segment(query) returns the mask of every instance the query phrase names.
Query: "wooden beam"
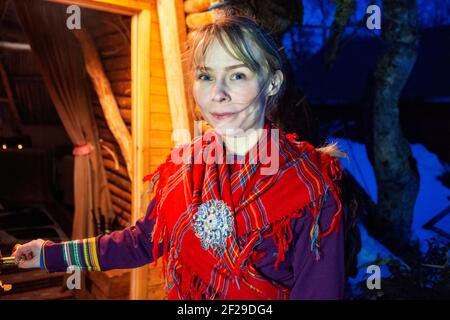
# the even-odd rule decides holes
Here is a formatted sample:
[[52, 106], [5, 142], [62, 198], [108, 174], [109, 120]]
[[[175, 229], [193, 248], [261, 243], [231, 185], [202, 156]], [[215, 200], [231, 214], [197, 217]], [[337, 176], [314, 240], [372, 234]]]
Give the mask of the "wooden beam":
[[133, 180], [131, 150], [131, 136], [121, 116], [118, 105], [117, 105], [111, 85], [106, 75], [96, 48], [94, 43], [87, 31], [82, 29], [78, 30], [74, 30], [74, 34], [80, 43], [84, 57], [86, 69], [92, 81], [94, 88], [97, 93], [108, 126], [119, 146], [123, 157], [125, 161], [128, 173], [131, 180]]
[[[142, 178], [147, 174], [150, 167], [151, 136], [150, 135], [150, 113], [149, 111], [151, 103], [150, 94], [150, 72], [151, 68], [150, 64], [151, 48], [152, 19], [150, 10], [143, 10], [132, 16], [131, 27], [131, 67], [132, 89], [131, 99], [132, 121], [132, 143], [133, 175], [135, 178], [132, 182], [132, 201], [131, 224], [135, 224], [137, 220], [145, 215], [150, 200], [146, 193], [145, 186], [142, 182]], [[131, 273], [130, 286], [130, 299], [135, 300], [142, 300], [147, 299], [147, 286], [148, 266], [133, 269]], [[154, 4], [154, 0], [150, 0], [153, 10]]]
[[185, 88], [181, 54], [180, 35], [180, 30], [177, 17], [177, 5], [180, 6], [180, 1], [174, 0], [157, 0], [157, 7], [160, 26], [160, 31], [165, 70], [167, 91], [169, 100], [173, 131], [182, 130], [188, 134], [179, 134], [173, 136], [174, 144], [181, 144], [190, 142], [191, 138], [190, 133], [190, 127]]
[[149, 1], [145, 0], [48, 0], [46, 1], [57, 3], [69, 5], [78, 5], [87, 8], [116, 14], [125, 15], [132, 15], [142, 10], [150, 10], [150, 6]]

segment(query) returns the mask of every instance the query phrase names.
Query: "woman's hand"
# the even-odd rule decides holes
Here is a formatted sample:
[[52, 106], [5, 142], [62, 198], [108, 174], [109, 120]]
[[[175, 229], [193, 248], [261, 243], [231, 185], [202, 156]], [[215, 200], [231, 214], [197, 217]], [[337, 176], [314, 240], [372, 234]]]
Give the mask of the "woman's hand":
[[45, 241], [41, 239], [36, 239], [22, 245], [17, 246], [15, 251], [12, 254], [13, 257], [15, 257], [15, 261], [19, 268], [27, 269], [30, 268], [40, 268], [40, 255], [42, 247]]

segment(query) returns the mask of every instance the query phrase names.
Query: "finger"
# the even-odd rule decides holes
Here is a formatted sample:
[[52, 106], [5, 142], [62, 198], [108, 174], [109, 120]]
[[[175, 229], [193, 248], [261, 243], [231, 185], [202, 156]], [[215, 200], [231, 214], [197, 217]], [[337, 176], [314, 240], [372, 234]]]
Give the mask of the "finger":
[[21, 245], [20, 244], [16, 244], [13, 248], [12, 250], [12, 254], [10, 255], [15, 256], [15, 254], [19, 247], [20, 249]]
[[36, 262], [33, 260], [21, 260], [19, 263], [18, 267], [24, 269], [32, 268], [34, 267]]
[[18, 262], [18, 261], [22, 259], [26, 259], [26, 254], [32, 250], [27, 246], [24, 245], [24, 246], [19, 247], [15, 254], [15, 259], [17, 264]]

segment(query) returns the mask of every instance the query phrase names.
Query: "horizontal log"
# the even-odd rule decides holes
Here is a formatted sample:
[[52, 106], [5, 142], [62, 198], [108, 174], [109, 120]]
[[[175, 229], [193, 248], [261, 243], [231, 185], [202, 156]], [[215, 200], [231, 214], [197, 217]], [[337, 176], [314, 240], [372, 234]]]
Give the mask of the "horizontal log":
[[131, 193], [128, 191], [120, 189], [120, 188], [113, 184], [108, 184], [108, 185], [110, 192], [115, 194], [125, 200], [131, 202]]
[[114, 82], [111, 82], [111, 87], [114, 93], [114, 95], [127, 96], [131, 96], [131, 81], [118, 81]]
[[103, 65], [106, 72], [108, 72], [126, 69], [130, 69], [131, 67], [131, 58], [128, 56], [125, 56], [121, 57], [117, 57], [105, 59], [102, 60]]
[[125, 168], [124, 164], [123, 164], [119, 162], [119, 168], [120, 169], [116, 170], [115, 162], [112, 159], [108, 158], [104, 158], [103, 161], [106, 170], [107, 170], [111, 172], [116, 173], [120, 175], [125, 178], [127, 178], [127, 172]]
[[184, 3], [184, 11], [187, 13], [191, 13], [198, 12], [207, 11], [209, 6], [210, 6], [213, 1], [209, 0], [186, 0]]
[[125, 123], [130, 124], [131, 124], [131, 110], [123, 109], [121, 109], [119, 110], [122, 117], [125, 122]]
[[[115, 94], [115, 98], [118, 105], [120, 109], [129, 110], [131, 109], [131, 97], [121, 96], [116, 96]], [[92, 101], [92, 104], [94, 109], [94, 114], [98, 115], [100, 118], [104, 118], [104, 114], [100, 104], [97, 99], [97, 101]], [[95, 112], [96, 110], [97, 112], [96, 114]]]
[[131, 212], [131, 203], [128, 203], [128, 202], [113, 194], [110, 194], [112, 202], [121, 208], [128, 212]]
[[98, 40], [103, 37], [104, 37], [118, 33], [118, 27], [114, 25], [110, 21], [100, 20], [98, 24], [94, 24], [91, 28], [90, 26], [89, 30], [90, 33], [96, 42]]
[[131, 193], [131, 182], [127, 179], [123, 177], [122, 176], [108, 170], [106, 170], [107, 180], [115, 185], [119, 187], [123, 190], [127, 191]]
[[102, 59], [108, 59], [117, 57], [130, 56], [131, 58], [131, 53], [130, 48], [124, 47], [118, 47], [116, 48], [112, 48], [108, 50], [99, 50], [99, 54]]
[[107, 75], [108, 79], [112, 82], [117, 81], [131, 81], [131, 70], [129, 69], [122, 69], [124, 70], [119, 70], [108, 72], [107, 71]]
[[130, 226], [131, 224], [130, 222], [131, 220], [128, 221], [121, 217], [122, 216], [117, 215], [117, 220], [119, 224], [122, 228], [126, 228]]
[[214, 15], [213, 11], [207, 11], [205, 12], [188, 14], [186, 17], [186, 25], [191, 29], [196, 29], [201, 27], [214, 21]]
[[115, 96], [117, 103], [121, 109], [131, 109], [131, 97], [121, 96]]
[[113, 209], [117, 216], [119, 216], [123, 219], [129, 223], [131, 222], [131, 213], [113, 203], [112, 206]]
[[118, 16], [107, 15], [103, 15], [98, 17], [96, 23], [92, 23], [89, 27], [89, 31], [92, 36], [97, 40], [97, 38], [103, 37], [117, 33], [125, 28], [131, 29], [131, 18], [124, 16], [119, 17], [123, 20], [123, 24], [116, 20]]
[[[123, 175], [123, 173], [119, 173], [120, 169], [122, 168], [126, 169], [126, 166], [122, 157], [121, 158], [117, 152], [118, 148], [119, 150], [118, 146], [114, 148], [109, 148], [111, 147], [106, 146], [105, 141], [103, 141], [101, 154], [104, 161], [108, 160], [112, 161], [111, 167], [108, 169], [113, 173], [122, 175], [124, 178], [128, 178], [127, 175]], [[115, 158], [113, 158], [113, 157], [109, 151], [110, 150], [115, 154]], [[115, 159], [116, 161], [117, 159], [118, 168], [117, 168]], [[109, 150], [106, 150], [107, 147]]]
[[96, 39], [95, 38], [95, 43], [97, 47], [100, 51], [105, 50], [109, 50], [120, 47], [130, 47], [130, 44], [128, 38], [123, 33], [117, 32], [116, 33], [103, 36]]

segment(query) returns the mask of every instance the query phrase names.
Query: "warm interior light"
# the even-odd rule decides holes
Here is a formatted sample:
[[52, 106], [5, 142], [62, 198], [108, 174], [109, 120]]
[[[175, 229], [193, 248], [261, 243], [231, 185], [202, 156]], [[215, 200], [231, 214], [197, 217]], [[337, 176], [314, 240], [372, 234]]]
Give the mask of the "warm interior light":
[[5, 144], [3, 144], [2, 147], [3, 150], [6, 150], [7, 149], [7, 145]]
[[21, 144], [17, 144], [19, 145], [17, 146], [19, 150], [23, 149], [23, 146]]

